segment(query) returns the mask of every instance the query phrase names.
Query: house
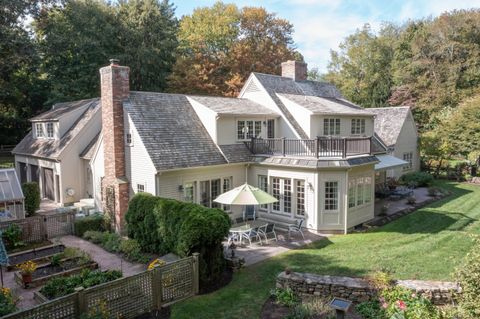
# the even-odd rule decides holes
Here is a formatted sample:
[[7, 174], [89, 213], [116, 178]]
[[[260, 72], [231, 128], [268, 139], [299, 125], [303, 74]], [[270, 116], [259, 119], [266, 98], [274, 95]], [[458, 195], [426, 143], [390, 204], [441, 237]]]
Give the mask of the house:
[[138, 192], [146, 192], [160, 196], [220, 208], [235, 216], [242, 214], [242, 207], [217, 204], [213, 201], [219, 194], [247, 182], [272, 194], [279, 202], [258, 207], [258, 216], [275, 222], [280, 227], [303, 218], [307, 228], [314, 231], [343, 232], [374, 217], [374, 198], [375, 172], [390, 169], [406, 162], [389, 163], [395, 157], [388, 155], [386, 145], [375, 131], [375, 114], [344, 99], [332, 84], [306, 80], [307, 66], [304, 62], [290, 61], [282, 63], [282, 76], [252, 73], [237, 98], [232, 98], [129, 91], [129, 67], [120, 66], [116, 60], [111, 60], [111, 64], [101, 69], [101, 98], [55, 105], [51, 110], [32, 119], [32, 130], [14, 150], [17, 169], [25, 180], [39, 180], [43, 196], [65, 205], [90, 197], [97, 208], [110, 215], [118, 231], [122, 230], [129, 199]]
[[418, 133], [410, 107], [406, 106], [400, 106], [398, 107], [368, 108], [368, 110], [375, 114], [375, 131], [386, 145], [388, 154], [392, 155], [407, 162], [407, 164], [387, 170], [385, 176], [397, 179], [402, 175], [409, 172], [420, 171], [420, 161], [418, 149]]

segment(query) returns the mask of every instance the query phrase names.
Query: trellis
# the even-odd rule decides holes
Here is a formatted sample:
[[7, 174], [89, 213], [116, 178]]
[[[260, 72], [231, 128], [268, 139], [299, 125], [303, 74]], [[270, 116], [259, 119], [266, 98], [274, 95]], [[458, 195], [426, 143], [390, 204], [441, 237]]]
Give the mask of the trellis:
[[0, 222], [0, 230], [4, 231], [12, 224], [18, 225], [22, 231], [22, 241], [30, 243], [35, 242], [40, 242], [50, 238], [65, 235], [70, 235], [74, 233], [75, 212], [58, 213], [49, 215], [27, 217], [24, 219]]
[[39, 319], [43, 318], [54, 319], [61, 319], [80, 318], [81, 315], [100, 307], [106, 310], [110, 317], [127, 319], [134, 318], [144, 313], [153, 311], [198, 294], [199, 284], [198, 252], [192, 256], [128, 277], [122, 278], [96, 286], [85, 289], [81, 288], [74, 293], [42, 304], [28, 310], [21, 311], [2, 317], [2, 319]]

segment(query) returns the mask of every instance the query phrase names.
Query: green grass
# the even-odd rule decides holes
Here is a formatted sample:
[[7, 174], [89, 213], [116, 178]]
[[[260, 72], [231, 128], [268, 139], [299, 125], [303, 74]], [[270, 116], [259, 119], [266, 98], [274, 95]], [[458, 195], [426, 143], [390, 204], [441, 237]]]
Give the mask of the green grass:
[[14, 158], [11, 156], [0, 156], [0, 168], [13, 168], [14, 166]]
[[333, 275], [365, 276], [374, 271], [389, 269], [397, 279], [412, 279], [451, 280], [453, 271], [473, 244], [468, 234], [480, 234], [480, 187], [476, 186], [439, 181], [438, 186], [449, 190], [452, 195], [378, 229], [372, 232], [333, 236], [304, 248], [287, 252], [245, 269], [235, 275], [233, 280], [227, 287], [210, 294], [191, 298], [174, 306], [172, 310], [172, 318], [258, 318], [263, 304], [268, 296], [270, 289], [274, 288], [276, 275], [288, 266], [294, 271]]

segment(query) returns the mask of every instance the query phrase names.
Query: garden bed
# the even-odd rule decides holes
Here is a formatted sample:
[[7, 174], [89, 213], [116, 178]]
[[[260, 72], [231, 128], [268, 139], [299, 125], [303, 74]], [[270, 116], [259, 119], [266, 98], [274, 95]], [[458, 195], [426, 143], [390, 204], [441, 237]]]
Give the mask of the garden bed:
[[30, 260], [37, 264], [44, 263], [48, 262], [50, 257], [65, 250], [65, 245], [60, 245], [53, 244], [45, 246], [39, 248], [35, 248], [11, 254], [8, 256], [9, 260], [9, 264], [7, 266], [7, 270], [10, 271], [16, 269], [16, 265]]
[[[39, 266], [32, 274], [32, 282], [28, 284], [26, 288], [37, 287], [43, 284], [49, 280], [56, 277], [62, 277], [67, 276], [81, 272], [84, 269], [98, 269], [98, 264], [93, 261], [86, 261], [80, 257], [74, 257], [72, 258], [67, 258], [62, 260], [61, 265], [53, 265], [50, 263]], [[24, 286], [21, 273], [18, 271], [14, 273], [14, 279], [19, 285]]]
[[8, 254], [11, 255], [31, 250], [36, 249], [38, 249], [47, 246], [53, 245], [53, 244], [50, 240], [46, 240], [41, 242], [25, 243], [22, 245], [14, 248], [6, 247], [7, 249]]

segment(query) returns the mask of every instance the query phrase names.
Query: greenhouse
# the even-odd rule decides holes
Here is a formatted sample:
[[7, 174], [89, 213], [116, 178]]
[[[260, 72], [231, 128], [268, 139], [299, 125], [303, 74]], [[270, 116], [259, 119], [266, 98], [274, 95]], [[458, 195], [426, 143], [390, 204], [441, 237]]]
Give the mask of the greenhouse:
[[25, 218], [24, 203], [24, 197], [20, 183], [16, 173], [15, 169], [0, 169], [0, 221], [2, 221]]

